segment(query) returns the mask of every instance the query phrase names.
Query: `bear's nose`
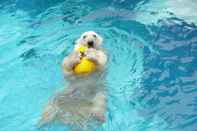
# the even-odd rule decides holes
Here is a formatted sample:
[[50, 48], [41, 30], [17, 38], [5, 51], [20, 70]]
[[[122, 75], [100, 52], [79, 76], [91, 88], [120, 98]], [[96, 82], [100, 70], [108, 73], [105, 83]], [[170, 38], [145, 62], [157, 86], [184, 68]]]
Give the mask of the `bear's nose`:
[[94, 42], [92, 41], [88, 41], [88, 45], [89, 47], [93, 47], [94, 46]]

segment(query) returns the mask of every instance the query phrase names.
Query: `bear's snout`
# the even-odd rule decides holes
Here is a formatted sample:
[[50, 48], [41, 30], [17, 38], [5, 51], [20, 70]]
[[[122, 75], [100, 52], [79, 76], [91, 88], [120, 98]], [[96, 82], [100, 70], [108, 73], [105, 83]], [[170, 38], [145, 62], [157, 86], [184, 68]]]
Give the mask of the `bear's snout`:
[[87, 44], [88, 42], [88, 47], [94, 47], [94, 41], [88, 41]]

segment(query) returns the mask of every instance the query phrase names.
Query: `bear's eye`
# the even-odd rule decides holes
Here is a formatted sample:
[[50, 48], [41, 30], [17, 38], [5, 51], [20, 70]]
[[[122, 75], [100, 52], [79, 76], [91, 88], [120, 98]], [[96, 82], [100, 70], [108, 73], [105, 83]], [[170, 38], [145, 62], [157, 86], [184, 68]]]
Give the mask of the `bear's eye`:
[[86, 37], [86, 35], [84, 35], [83, 38], [84, 40]]
[[95, 39], [97, 37], [94, 33], [93, 36]]

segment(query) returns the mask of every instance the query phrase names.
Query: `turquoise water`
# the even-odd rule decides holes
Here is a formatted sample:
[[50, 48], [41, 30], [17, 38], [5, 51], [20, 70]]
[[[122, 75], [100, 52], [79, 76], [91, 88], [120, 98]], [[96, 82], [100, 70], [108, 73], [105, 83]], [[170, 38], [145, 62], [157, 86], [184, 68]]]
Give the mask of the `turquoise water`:
[[197, 16], [195, 12], [197, 9], [197, 2], [194, 0], [176, 0], [172, 1], [152, 0], [80, 0], [76, 1], [72, 0], [32, 0], [28, 1], [22, 0], [10, 0], [6, 1], [0, 1], [0, 105], [0, 131], [66, 131], [70, 128], [59, 123], [51, 124], [45, 127], [38, 128], [37, 124], [44, 106], [50, 97], [63, 88], [65, 83], [60, 65], [62, 60], [73, 48], [73, 41], [79, 37], [83, 31], [94, 30], [100, 34], [104, 39], [104, 47], [107, 50], [109, 57], [107, 73], [108, 105], [107, 120], [101, 127], [93, 130], [105, 131], [197, 131], [197, 25]]

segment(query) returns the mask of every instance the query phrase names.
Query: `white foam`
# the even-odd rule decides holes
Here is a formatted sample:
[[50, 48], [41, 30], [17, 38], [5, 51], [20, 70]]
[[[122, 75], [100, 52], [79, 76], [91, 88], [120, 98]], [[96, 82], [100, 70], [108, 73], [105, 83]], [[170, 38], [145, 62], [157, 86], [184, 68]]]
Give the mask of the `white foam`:
[[[197, 1], [195, 0], [167, 0], [163, 1], [153, 0], [143, 5], [139, 5], [139, 7], [135, 9], [138, 15], [135, 16], [137, 17], [136, 19], [141, 22], [144, 23], [155, 23], [160, 19], [166, 18], [174, 16], [178, 18], [183, 19], [187, 22], [190, 23], [197, 23], [197, 12], [196, 14], [197, 8]], [[150, 12], [155, 12], [155, 14], [151, 14]]]

